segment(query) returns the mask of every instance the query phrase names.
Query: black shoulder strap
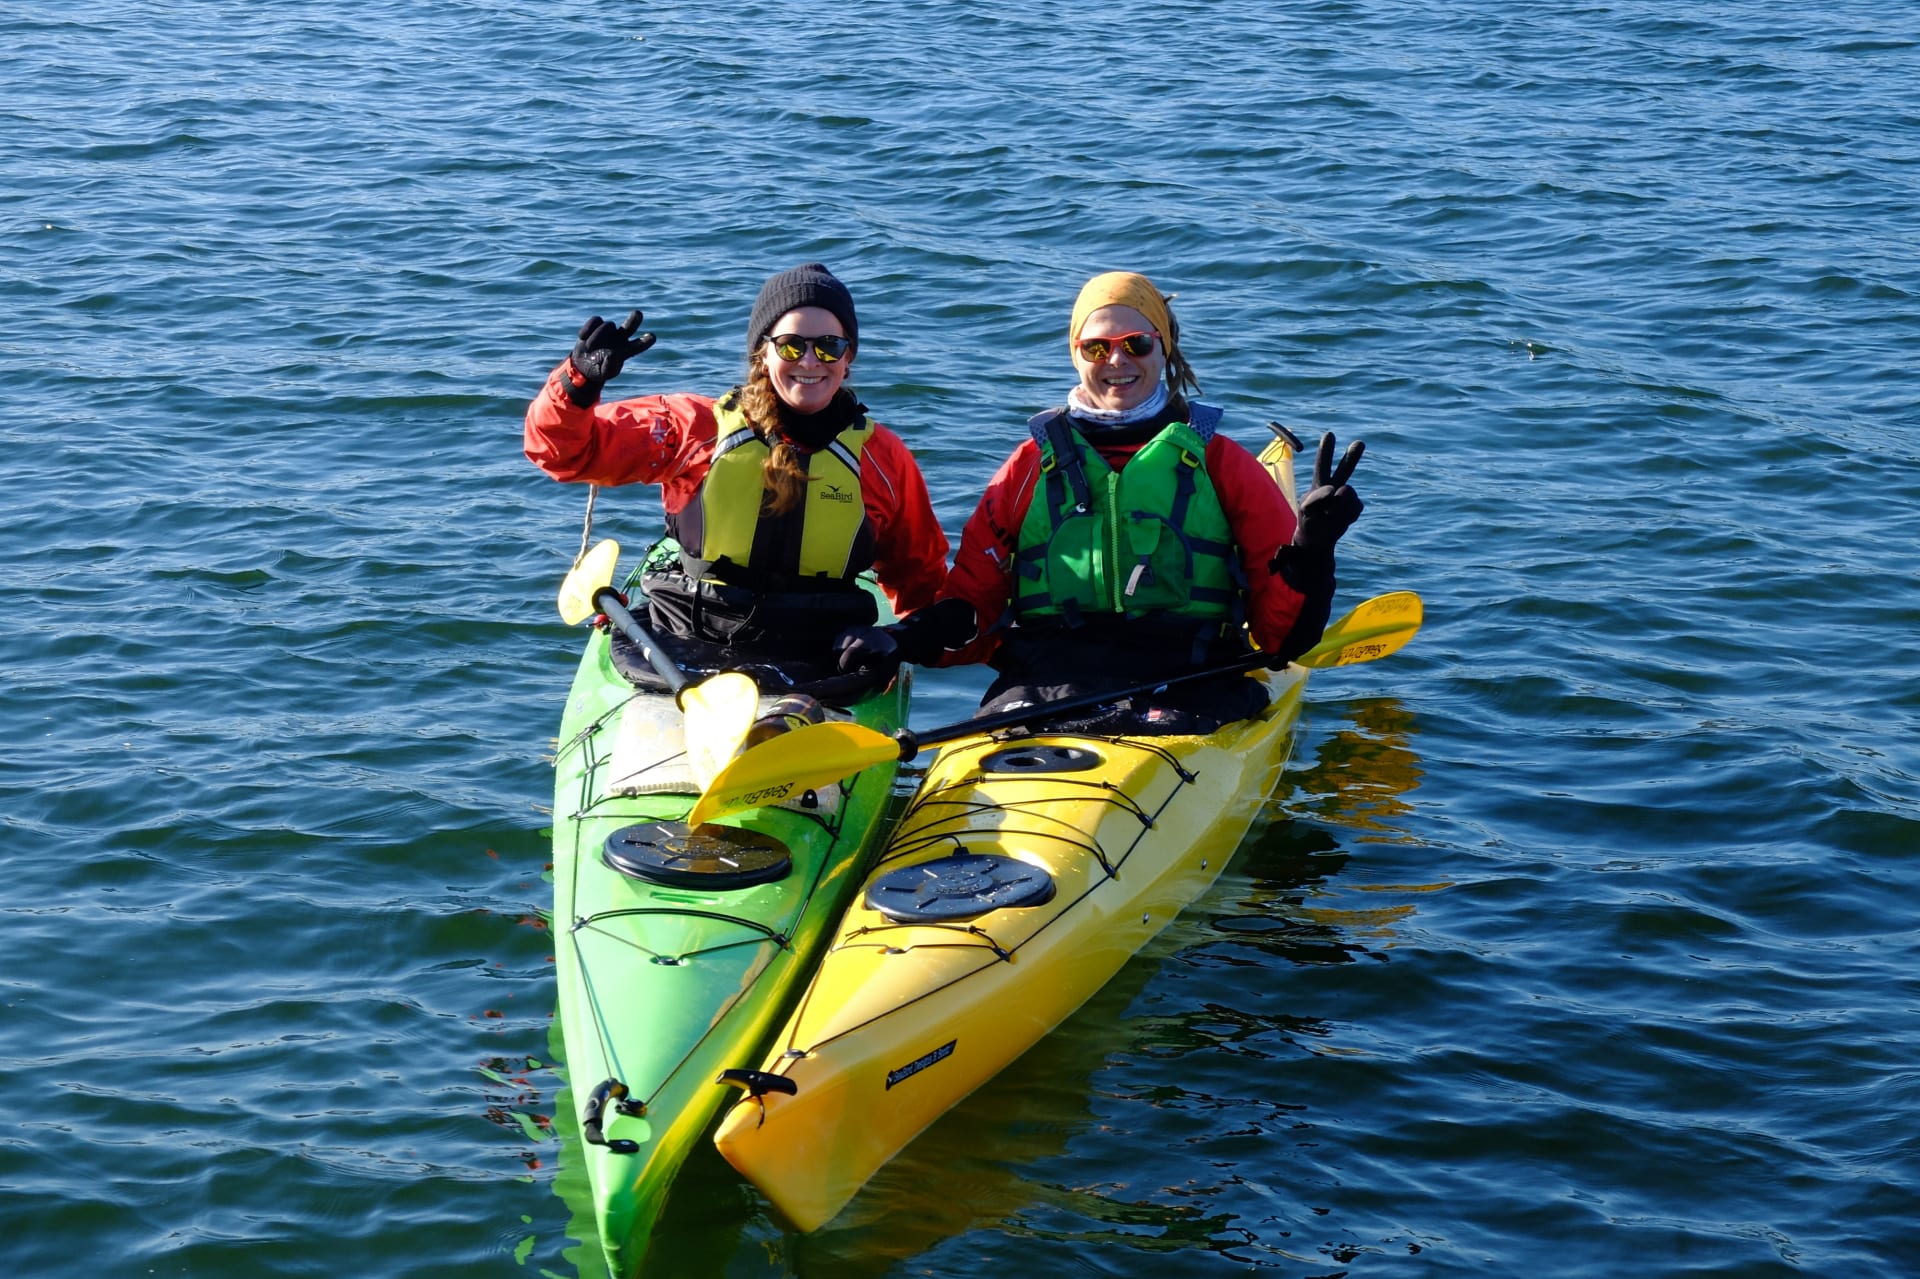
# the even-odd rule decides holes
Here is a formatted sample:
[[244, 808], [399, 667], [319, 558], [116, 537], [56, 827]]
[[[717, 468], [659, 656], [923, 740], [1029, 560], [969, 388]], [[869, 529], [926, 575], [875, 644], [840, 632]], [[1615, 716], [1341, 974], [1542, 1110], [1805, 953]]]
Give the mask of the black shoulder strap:
[[1043, 468], [1049, 471], [1058, 470], [1066, 479], [1072, 490], [1076, 511], [1083, 514], [1090, 509], [1091, 496], [1082, 458], [1064, 409], [1045, 410], [1029, 420], [1028, 428], [1037, 443], [1043, 443], [1051, 461], [1043, 457]]

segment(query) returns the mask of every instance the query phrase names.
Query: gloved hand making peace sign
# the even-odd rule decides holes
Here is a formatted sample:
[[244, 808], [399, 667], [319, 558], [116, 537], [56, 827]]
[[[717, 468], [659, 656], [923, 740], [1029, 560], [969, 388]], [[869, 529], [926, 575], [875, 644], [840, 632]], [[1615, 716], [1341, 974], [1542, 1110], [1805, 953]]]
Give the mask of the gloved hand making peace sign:
[[568, 397], [579, 407], [589, 407], [598, 402], [605, 383], [619, 374], [626, 360], [644, 351], [654, 344], [656, 337], [650, 332], [636, 334], [644, 314], [636, 309], [618, 326], [595, 315], [584, 323], [568, 361]]
[[1280, 548], [1270, 561], [1270, 570], [1305, 597], [1292, 629], [1270, 663], [1277, 670], [1317, 642], [1325, 629], [1336, 585], [1334, 557], [1335, 544], [1363, 511], [1363, 502], [1348, 482], [1364, 451], [1364, 443], [1355, 440], [1335, 468], [1333, 464], [1335, 436], [1330, 431], [1322, 436], [1313, 468], [1311, 489], [1301, 503], [1293, 543]]
[[1321, 437], [1312, 472], [1312, 486], [1300, 505], [1299, 518], [1292, 544], [1278, 550], [1269, 567], [1303, 593], [1331, 592], [1334, 548], [1341, 536], [1358, 518], [1365, 506], [1348, 481], [1365, 451], [1364, 441], [1353, 441], [1336, 468], [1332, 460], [1337, 441], [1331, 431]]
[[1334, 433], [1328, 431], [1321, 438], [1313, 469], [1311, 489], [1301, 504], [1294, 545], [1308, 551], [1331, 553], [1335, 544], [1362, 512], [1364, 504], [1348, 482], [1364, 452], [1364, 441], [1352, 442], [1336, 469], [1330, 466], [1336, 445]]

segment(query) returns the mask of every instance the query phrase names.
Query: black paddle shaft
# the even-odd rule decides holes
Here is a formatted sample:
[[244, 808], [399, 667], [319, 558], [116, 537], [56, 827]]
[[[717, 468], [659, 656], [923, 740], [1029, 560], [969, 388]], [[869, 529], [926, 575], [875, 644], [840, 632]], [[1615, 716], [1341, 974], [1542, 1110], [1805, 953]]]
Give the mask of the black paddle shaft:
[[1094, 706], [1207, 679], [1246, 673], [1269, 667], [1274, 660], [1272, 654], [1260, 652], [1219, 665], [1144, 684], [1009, 710], [919, 732], [903, 729], [893, 735], [901, 745], [900, 760], [912, 760], [922, 746], [938, 744], [965, 736], [1028, 724], [1041, 717]]
[[637, 622], [611, 586], [603, 586], [594, 593], [593, 604], [633, 641], [677, 698], [689, 681], [689, 677], [661, 651], [651, 635]]

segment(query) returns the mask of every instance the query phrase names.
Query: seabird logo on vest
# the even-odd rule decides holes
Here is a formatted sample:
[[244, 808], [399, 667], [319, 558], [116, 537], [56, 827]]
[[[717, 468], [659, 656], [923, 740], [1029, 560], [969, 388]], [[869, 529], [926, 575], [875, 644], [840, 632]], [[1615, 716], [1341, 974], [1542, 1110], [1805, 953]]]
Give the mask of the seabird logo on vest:
[[857, 500], [856, 495], [840, 486], [830, 483], [824, 485], [818, 495], [822, 500], [840, 503], [848, 503]]

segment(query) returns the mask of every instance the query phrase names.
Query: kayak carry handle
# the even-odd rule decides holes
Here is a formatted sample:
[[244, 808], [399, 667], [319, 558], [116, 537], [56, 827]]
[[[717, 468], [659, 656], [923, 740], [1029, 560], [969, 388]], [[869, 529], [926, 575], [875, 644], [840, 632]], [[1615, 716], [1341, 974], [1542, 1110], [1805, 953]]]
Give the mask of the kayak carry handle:
[[628, 1100], [628, 1089], [621, 1081], [610, 1077], [595, 1087], [588, 1100], [582, 1115], [582, 1130], [585, 1141], [589, 1144], [604, 1146], [612, 1153], [626, 1155], [637, 1154], [641, 1148], [638, 1142], [623, 1138], [607, 1139], [603, 1134], [602, 1117], [607, 1102], [612, 1099], [618, 1112], [632, 1117], [645, 1114], [644, 1104]]
[[742, 1068], [732, 1068], [721, 1071], [714, 1083], [738, 1087], [756, 1100], [763, 1098], [769, 1091], [791, 1096], [797, 1094], [797, 1083], [789, 1077], [759, 1070]]
[[766, 1118], [765, 1096], [771, 1091], [790, 1096], [798, 1094], [797, 1082], [788, 1077], [765, 1071], [743, 1068], [729, 1068], [721, 1071], [714, 1082], [741, 1088], [759, 1107], [759, 1126], [763, 1126]]
[[1265, 424], [1280, 438], [1284, 440], [1296, 455], [1302, 453], [1304, 448], [1302, 441], [1289, 429], [1278, 421], [1270, 421]]

